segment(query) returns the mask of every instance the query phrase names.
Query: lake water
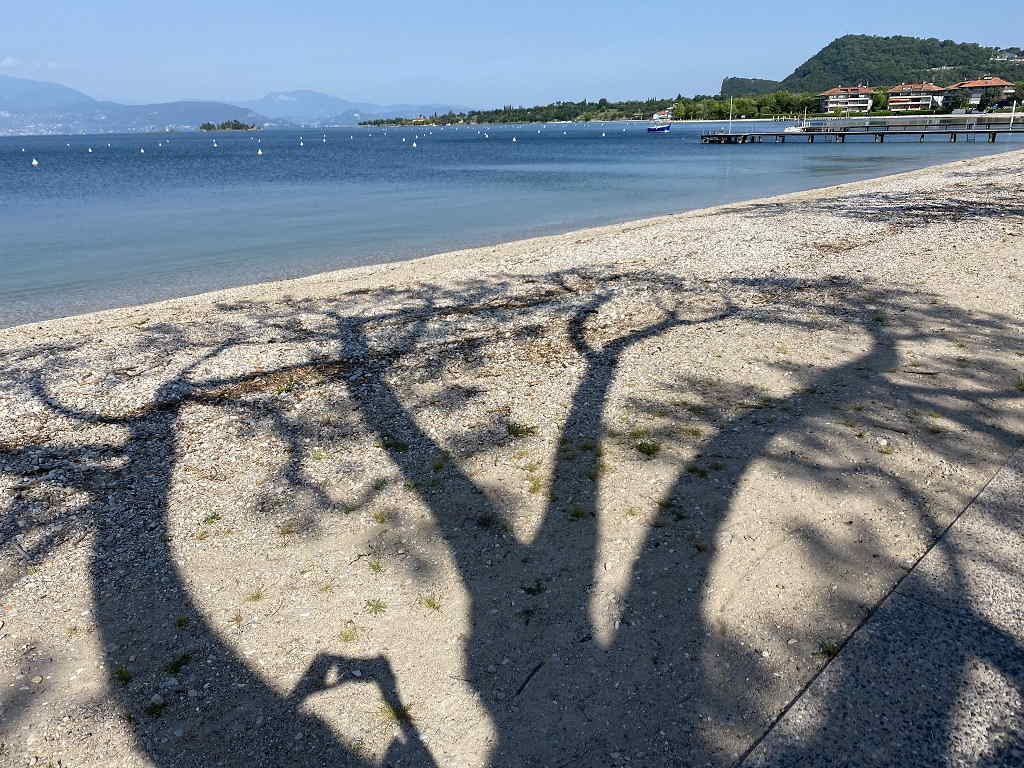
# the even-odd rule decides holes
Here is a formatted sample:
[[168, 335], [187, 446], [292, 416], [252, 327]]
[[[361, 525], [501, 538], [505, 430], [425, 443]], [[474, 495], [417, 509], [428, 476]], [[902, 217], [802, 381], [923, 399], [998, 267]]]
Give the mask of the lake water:
[[[791, 142], [730, 146], [700, 145], [699, 134], [709, 126], [676, 124], [668, 135], [647, 134], [645, 124], [610, 124], [380, 129], [367, 127], [336, 129], [320, 130], [247, 133], [0, 137], [0, 327], [268, 280], [300, 276], [348, 266], [395, 261], [433, 253], [864, 179], [1024, 145], [1020, 136], [996, 144], [892, 139], [883, 144], [850, 140], [847, 144]], [[764, 130], [779, 130], [779, 124], [760, 123]]]

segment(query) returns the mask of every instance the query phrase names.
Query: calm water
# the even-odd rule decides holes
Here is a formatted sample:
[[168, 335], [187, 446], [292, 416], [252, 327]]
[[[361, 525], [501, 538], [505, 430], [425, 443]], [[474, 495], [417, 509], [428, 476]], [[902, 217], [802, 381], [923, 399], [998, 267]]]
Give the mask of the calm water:
[[323, 131], [274, 131], [216, 135], [183, 134], [0, 138], [0, 327], [354, 265], [394, 261], [437, 252], [828, 185], [917, 168], [1022, 145], [1019, 137], [996, 144], [901, 141], [729, 146], [699, 145], [700, 125], [674, 125], [669, 135], [648, 135], [643, 124], [525, 126], [395, 129], [346, 128]]

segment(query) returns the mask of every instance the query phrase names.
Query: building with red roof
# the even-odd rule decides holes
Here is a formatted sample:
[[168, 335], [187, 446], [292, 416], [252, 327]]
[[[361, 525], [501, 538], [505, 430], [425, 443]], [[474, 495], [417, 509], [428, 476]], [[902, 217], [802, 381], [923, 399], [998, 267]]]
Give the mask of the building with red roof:
[[895, 112], [922, 111], [941, 106], [943, 98], [944, 89], [932, 83], [925, 82], [921, 83], [902, 83], [888, 88], [888, 110]]
[[819, 111], [824, 113], [831, 112], [842, 113], [869, 112], [872, 106], [874, 90], [865, 86], [859, 85], [857, 86], [838, 86], [819, 94]]
[[986, 76], [978, 79], [961, 81], [950, 86], [945, 89], [946, 93], [955, 92], [961, 92], [967, 95], [966, 103], [970, 106], [975, 107], [979, 105], [984, 94], [989, 93], [996, 97], [998, 101], [1008, 99], [1014, 95], [1016, 90], [1014, 84], [996, 76]]

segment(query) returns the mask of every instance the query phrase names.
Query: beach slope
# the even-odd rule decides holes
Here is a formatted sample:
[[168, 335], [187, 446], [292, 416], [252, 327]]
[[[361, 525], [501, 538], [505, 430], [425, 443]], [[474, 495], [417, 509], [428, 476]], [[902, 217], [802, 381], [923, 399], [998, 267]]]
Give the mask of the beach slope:
[[[896, 658], [876, 632], [858, 664], [832, 665], [847, 641], [926, 555], [1018, 448], [1024, 427], [1024, 152], [1016, 151], [848, 185], [536, 239], [0, 330], [0, 640], [0, 755], [11, 764], [190, 766], [312, 766], [733, 765], [828, 666], [828, 688], [774, 744], [765, 764], [796, 765], [827, 748], [826, 727], [856, 734], [927, 698], [935, 738], [918, 753], [896, 738], [876, 743], [851, 765], [931, 765], [987, 757], [1024, 709], [1020, 616], [984, 608], [1024, 597], [1018, 497], [976, 506], [971, 519], [1003, 533], [983, 555], [998, 580], [972, 580], [964, 548], [945, 549], [943, 578], [918, 578], [910, 600], [972, 606], [970, 636], [1001, 642], [999, 652], [947, 656], [948, 675], [894, 675], [870, 716], [850, 719], [844, 709], [875, 658]], [[964, 706], [958, 691], [980, 675], [1002, 704], [996, 709]], [[910, 636], [929, 659], [929, 632], [890, 632], [894, 644]]]

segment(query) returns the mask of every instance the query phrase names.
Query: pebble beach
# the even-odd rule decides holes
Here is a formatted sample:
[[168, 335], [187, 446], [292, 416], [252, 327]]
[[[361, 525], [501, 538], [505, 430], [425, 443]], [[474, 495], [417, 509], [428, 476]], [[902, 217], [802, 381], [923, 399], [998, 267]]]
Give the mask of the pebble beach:
[[[1024, 435], [1024, 153], [1016, 150], [861, 182], [604, 227], [7, 328], [0, 339], [0, 765], [125, 766], [731, 766], [742, 758], [1015, 451]], [[950, 706], [948, 727], [986, 728], [988, 715]], [[994, 630], [1024, 640], [1022, 626], [989, 617]], [[1003, 678], [1009, 708], [1024, 708], [1013, 678]], [[995, 553], [1008, 574], [1021, 574], [1016, 553]], [[964, 761], [986, 755], [984, 738], [965, 747]]]

